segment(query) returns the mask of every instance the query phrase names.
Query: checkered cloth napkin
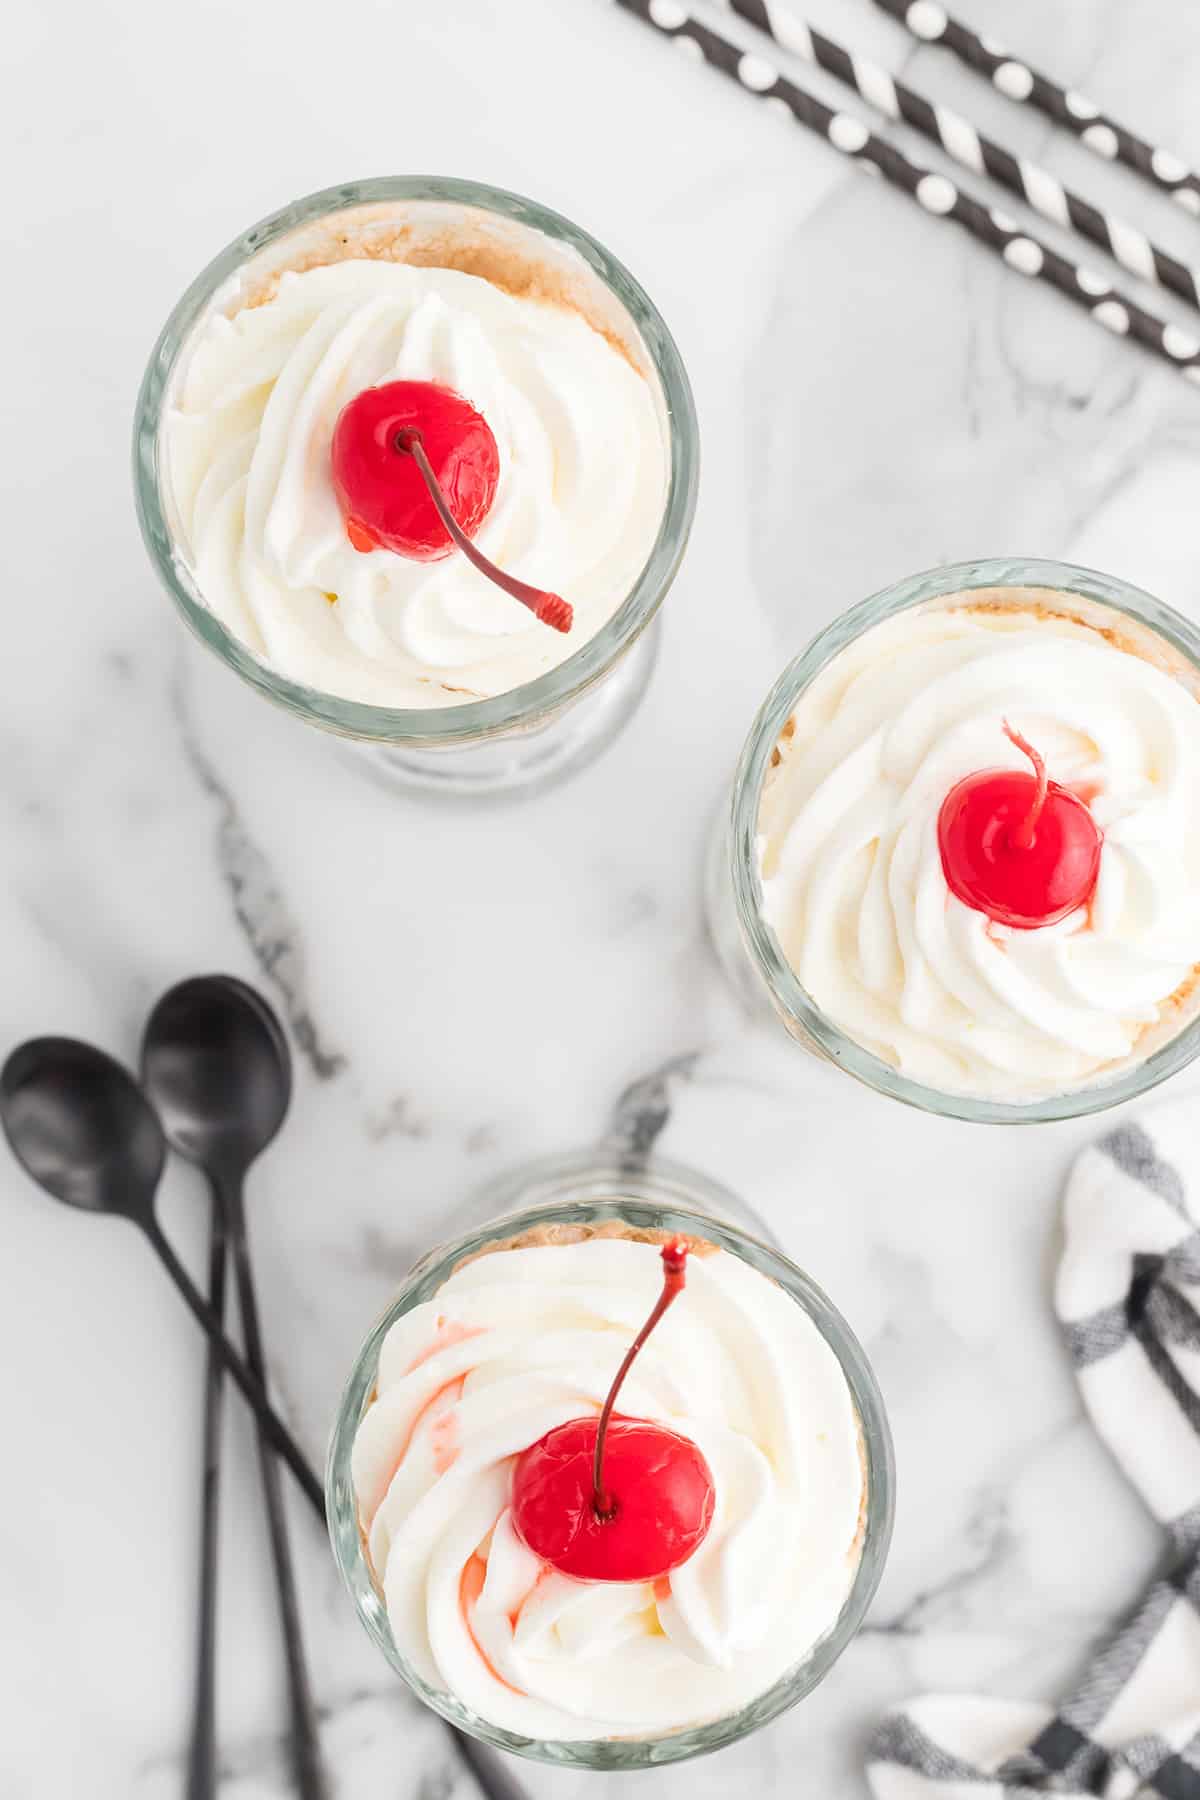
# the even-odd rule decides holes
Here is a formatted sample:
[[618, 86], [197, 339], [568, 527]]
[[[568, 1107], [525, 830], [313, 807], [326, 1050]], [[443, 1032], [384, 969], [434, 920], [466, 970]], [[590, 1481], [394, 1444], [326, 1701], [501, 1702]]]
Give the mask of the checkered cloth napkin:
[[876, 1800], [1019, 1800], [1047, 1794], [1100, 1796], [1113, 1800], [1200, 1800], [1200, 1104], [1175, 1104], [1114, 1130], [1078, 1158], [1066, 1187], [1065, 1244], [1054, 1300], [1093, 1423], [1166, 1532], [1164, 1569], [1119, 1632], [1092, 1661], [1080, 1685], [1059, 1708], [959, 1695], [923, 1696], [885, 1718], [868, 1751], [868, 1777]]

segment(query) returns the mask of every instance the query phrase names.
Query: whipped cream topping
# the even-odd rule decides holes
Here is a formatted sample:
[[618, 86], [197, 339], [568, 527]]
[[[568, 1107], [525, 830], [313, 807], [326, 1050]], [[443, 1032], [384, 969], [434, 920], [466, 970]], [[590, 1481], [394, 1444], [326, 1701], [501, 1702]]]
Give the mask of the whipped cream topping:
[[622, 1392], [620, 1412], [662, 1422], [698, 1443], [715, 1477], [715, 1514], [709, 1533], [689, 1562], [653, 1583], [581, 1582], [545, 1566], [515, 1535], [510, 1512], [511, 1471], [516, 1456], [559, 1424], [598, 1412], [621, 1359], [662, 1288], [659, 1245], [597, 1236], [577, 1243], [498, 1249], [458, 1269], [436, 1295], [395, 1322], [382, 1347], [376, 1394], [355, 1438], [351, 1471], [366, 1545], [398, 1649], [424, 1681], [513, 1733], [551, 1740], [658, 1735], [732, 1713], [770, 1687], [833, 1626], [852, 1585], [859, 1554], [864, 1485], [857, 1414], [841, 1366], [809, 1317], [784, 1291], [731, 1253], [705, 1248], [689, 1260], [686, 1289], [644, 1348]]
[[[1094, 602], [1041, 589], [966, 593], [906, 611], [871, 629], [833, 658], [802, 696], [781, 740], [760, 801], [759, 852], [765, 917], [802, 985], [825, 1016], [851, 1037], [916, 1081], [942, 1090], [1009, 1102], [1047, 1097], [1105, 1078], [1172, 1036], [1188, 1011], [1200, 961], [1200, 704], [1183, 660], [1158, 636]], [[1029, 766], [1002, 730], [1006, 718], [1045, 755], [1050, 777], [1085, 798], [1104, 834], [1099, 875], [1090, 906], [1053, 926], [1022, 930], [1001, 926], [956, 898], [946, 885], [937, 840], [938, 810], [952, 786], [975, 770]]]
[[[454, 269], [352, 259], [282, 275], [269, 299], [228, 316], [216, 312], [196, 331], [165, 424], [166, 466], [195, 583], [208, 606], [249, 649], [282, 674], [323, 692], [391, 707], [436, 707], [503, 693], [550, 670], [592, 638], [625, 598], [650, 554], [664, 511], [669, 459], [664, 422], [648, 382], [607, 339], [569, 306], [506, 292], [486, 279]], [[349, 543], [330, 477], [330, 443], [339, 411], [361, 389], [401, 378], [438, 382], [457, 389], [485, 416], [498, 444], [501, 470], [495, 500], [474, 541], [493, 562], [529, 583], [560, 593], [575, 607], [575, 626], [566, 636], [544, 626], [455, 552], [439, 562], [415, 562], [382, 548], [363, 554]]]

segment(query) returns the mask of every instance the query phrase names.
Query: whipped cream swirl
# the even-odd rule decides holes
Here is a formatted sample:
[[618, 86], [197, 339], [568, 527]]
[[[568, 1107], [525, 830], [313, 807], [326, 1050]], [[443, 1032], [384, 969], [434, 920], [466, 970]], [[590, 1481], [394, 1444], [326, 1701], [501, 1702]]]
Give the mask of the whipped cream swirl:
[[513, 1459], [555, 1426], [598, 1411], [627, 1347], [662, 1289], [659, 1246], [623, 1238], [594, 1237], [577, 1243], [498, 1249], [458, 1269], [434, 1297], [397, 1321], [382, 1347], [376, 1394], [353, 1445], [352, 1473], [365, 1539], [397, 1646], [418, 1675], [502, 1729], [547, 1740], [659, 1735], [727, 1715], [768, 1689], [832, 1627], [851, 1588], [858, 1559], [864, 1487], [857, 1413], [836, 1357], [805, 1312], [784, 1291], [730, 1253], [704, 1248], [689, 1260], [687, 1288], [643, 1350], [622, 1392], [621, 1413], [660, 1421], [697, 1442], [714, 1473], [716, 1510], [709, 1533], [690, 1561], [653, 1583], [589, 1582], [558, 1574], [525, 1547], [513, 1529], [509, 1504]]
[[[450, 269], [353, 259], [283, 275], [272, 298], [234, 314], [210, 316], [191, 345], [165, 429], [167, 468], [196, 585], [210, 608], [243, 643], [278, 672], [323, 692], [390, 707], [444, 707], [507, 691], [549, 670], [587, 642], [624, 600], [650, 554], [664, 509], [669, 456], [664, 423], [648, 383], [613, 345], [569, 306], [507, 293], [481, 277]], [[500, 452], [496, 499], [475, 540], [486, 555], [514, 576], [564, 595], [575, 608], [575, 627], [565, 636], [549, 629], [455, 553], [434, 563], [409, 560], [383, 548], [360, 554], [348, 541], [330, 475], [330, 444], [341, 407], [362, 389], [398, 379], [428, 380], [459, 390], [487, 418]]]
[[[1006, 1101], [1037, 1099], [1101, 1080], [1169, 1038], [1192, 1009], [1200, 954], [1200, 706], [1185, 663], [1162, 639], [1095, 602], [1042, 590], [985, 590], [912, 609], [876, 626], [834, 657], [803, 695], [781, 740], [761, 798], [759, 849], [765, 916], [804, 989], [832, 1023], [909, 1077], [941, 1090]], [[1025, 930], [1001, 926], [952, 895], [944, 879], [937, 838], [938, 810], [954, 784], [976, 770], [1029, 765], [1002, 730], [1006, 719], [1043, 752], [1051, 778], [1085, 798], [1103, 832], [1099, 879], [1090, 905], [1055, 925]]]

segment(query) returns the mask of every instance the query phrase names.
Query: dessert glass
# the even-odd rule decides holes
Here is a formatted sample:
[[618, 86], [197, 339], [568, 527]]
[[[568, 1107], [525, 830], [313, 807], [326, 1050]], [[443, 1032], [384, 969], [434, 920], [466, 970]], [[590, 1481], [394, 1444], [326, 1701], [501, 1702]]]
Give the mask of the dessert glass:
[[[844, 1320], [809, 1277], [754, 1232], [754, 1214], [729, 1191], [691, 1169], [665, 1160], [628, 1157], [603, 1150], [547, 1160], [521, 1170], [483, 1191], [469, 1210], [500, 1215], [431, 1250], [414, 1268], [366, 1340], [347, 1383], [334, 1427], [327, 1467], [327, 1511], [335, 1558], [364, 1627], [395, 1670], [424, 1702], [465, 1732], [508, 1752], [565, 1767], [630, 1771], [680, 1761], [724, 1747], [765, 1725], [806, 1695], [822, 1680], [856, 1632], [882, 1574], [891, 1533], [894, 1480], [892, 1445], [881, 1393], [862, 1349]], [[595, 1224], [616, 1220], [636, 1230], [682, 1231], [703, 1238], [734, 1254], [777, 1283], [806, 1312], [835, 1354], [851, 1392], [861, 1425], [865, 1505], [861, 1552], [850, 1592], [835, 1623], [802, 1660], [750, 1704], [728, 1716], [656, 1737], [548, 1741], [515, 1735], [486, 1721], [449, 1693], [431, 1687], [408, 1664], [397, 1648], [364, 1551], [350, 1464], [353, 1440], [374, 1391], [381, 1344], [395, 1320], [435, 1293], [462, 1260], [541, 1225]]]
[[798, 1047], [838, 1067], [879, 1092], [938, 1115], [985, 1123], [1036, 1123], [1088, 1115], [1139, 1096], [1187, 1065], [1200, 1051], [1200, 1015], [1191, 1017], [1140, 1061], [1083, 1087], [1028, 1101], [991, 1100], [938, 1089], [907, 1078], [841, 1030], [818, 1008], [797, 978], [765, 918], [756, 844], [762, 788], [780, 733], [807, 687], [837, 654], [878, 623], [940, 596], [988, 588], [1042, 588], [1090, 599], [1148, 628], [1176, 650], [1200, 680], [1200, 632], [1190, 621], [1139, 588], [1083, 567], [1048, 560], [997, 558], [946, 566], [917, 574], [860, 602], [832, 623], [784, 670], [759, 711], [739, 760], [729, 806], [718, 819], [704, 875], [710, 933], [726, 971], [745, 1001], [757, 1008], [767, 1001]]
[[[134, 483], [139, 522], [150, 557], [183, 618], [205, 645], [258, 692], [308, 723], [348, 741], [373, 773], [406, 788], [479, 797], [545, 786], [583, 766], [604, 749], [636, 709], [652, 673], [657, 646], [656, 615], [681, 561], [691, 527], [698, 480], [698, 433], [691, 390], [678, 350], [658, 311], [634, 277], [595, 239], [565, 218], [529, 199], [473, 182], [434, 177], [395, 177], [348, 183], [302, 198], [241, 233], [192, 283], [173, 310], [152, 353], [137, 402], [134, 430]], [[289, 267], [322, 260], [321, 245], [340, 232], [397, 231], [404, 231], [410, 261], [461, 258], [464, 267], [481, 247], [586, 297], [589, 317], [618, 341], [649, 383], [660, 414], [669, 460], [667, 489], [658, 533], [642, 572], [601, 629], [558, 666], [532, 681], [493, 697], [437, 708], [390, 708], [346, 699], [305, 686], [272, 669], [236, 638], [207, 606], [192, 574], [176, 516], [162, 445], [162, 424], [196, 330], [216, 312], [231, 310], [257, 285]]]

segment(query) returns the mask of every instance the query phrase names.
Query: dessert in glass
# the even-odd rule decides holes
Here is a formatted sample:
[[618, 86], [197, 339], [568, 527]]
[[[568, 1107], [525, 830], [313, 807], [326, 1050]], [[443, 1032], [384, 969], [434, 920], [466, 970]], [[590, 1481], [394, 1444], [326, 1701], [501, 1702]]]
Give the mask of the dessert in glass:
[[1200, 631], [1146, 592], [1091, 570], [1048, 561], [994, 559], [921, 573], [865, 601], [837, 620], [781, 675], [752, 728], [708, 870], [709, 916], [721, 956], [744, 990], [768, 998], [797, 1042], [886, 1094], [937, 1113], [986, 1122], [1036, 1122], [1090, 1113], [1138, 1095], [1185, 1065], [1200, 1050]]
[[609, 1769], [648, 1767], [716, 1750], [771, 1720], [820, 1681], [857, 1629], [881, 1572], [892, 1522], [892, 1452], [880, 1394], [860, 1346], [825, 1296], [786, 1257], [729, 1221], [721, 1190], [679, 1166], [565, 1161], [504, 1192], [535, 1202], [437, 1248], [415, 1268], [363, 1347], [343, 1397], [328, 1463], [328, 1508], [336, 1558], [367, 1631], [417, 1694], [462, 1729], [503, 1749], [567, 1766]]
[[434, 178], [391, 178], [347, 184], [297, 201], [244, 233], [197, 278], [173, 311], [150, 358], [135, 418], [135, 483], [142, 534], [166, 588], [199, 638], [259, 692], [310, 723], [356, 743], [377, 774], [431, 791], [483, 795], [542, 785], [584, 765], [605, 746], [637, 705], [653, 669], [656, 612], [683, 556], [695, 504], [699, 448], [690, 386], [671, 335], [639, 283], [588, 233], [533, 201], [471, 182]]

